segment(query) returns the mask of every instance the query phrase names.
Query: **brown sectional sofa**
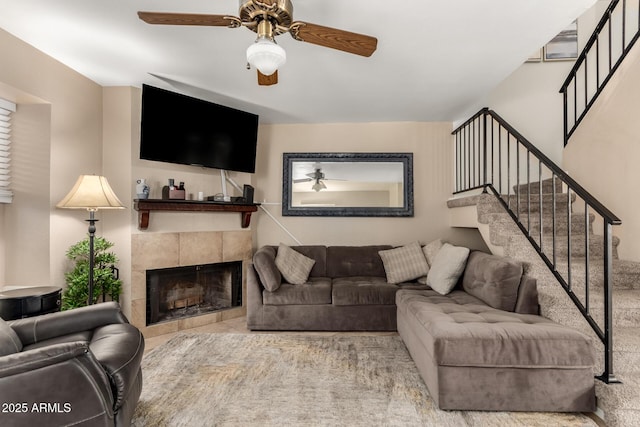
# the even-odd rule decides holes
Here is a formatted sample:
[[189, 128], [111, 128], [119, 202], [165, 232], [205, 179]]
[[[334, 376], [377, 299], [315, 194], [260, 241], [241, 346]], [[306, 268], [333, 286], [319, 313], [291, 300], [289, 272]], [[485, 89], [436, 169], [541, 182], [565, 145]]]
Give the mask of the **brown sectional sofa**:
[[594, 358], [590, 339], [583, 334], [539, 316], [536, 280], [523, 274], [522, 264], [508, 259], [475, 251], [469, 254], [463, 274], [453, 292], [443, 295], [416, 281], [397, 284], [387, 283], [384, 265], [378, 253], [392, 246], [370, 246], [356, 247], [296, 246], [295, 250], [316, 261], [305, 284], [292, 285], [283, 280], [275, 264], [278, 247], [266, 246], [255, 252], [253, 265], [248, 269], [247, 292], [247, 327], [253, 330], [266, 330], [397, 331], [405, 343], [435, 401], [442, 410], [489, 410], [589, 412], [595, 410]]

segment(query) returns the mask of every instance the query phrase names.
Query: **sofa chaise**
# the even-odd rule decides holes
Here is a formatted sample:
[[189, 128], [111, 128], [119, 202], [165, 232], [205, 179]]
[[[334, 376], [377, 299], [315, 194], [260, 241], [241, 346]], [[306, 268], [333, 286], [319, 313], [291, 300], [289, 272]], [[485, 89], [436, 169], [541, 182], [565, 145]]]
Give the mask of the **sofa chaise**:
[[534, 302], [523, 304], [523, 282], [518, 278], [521, 268], [518, 264], [500, 257], [473, 251], [469, 255], [460, 287], [445, 295], [429, 290], [399, 290], [396, 297], [398, 311], [397, 322], [398, 331], [439, 408], [450, 410], [548, 411], [561, 412], [591, 412], [595, 410], [594, 356], [590, 338], [575, 330], [535, 314], [531, 314]]

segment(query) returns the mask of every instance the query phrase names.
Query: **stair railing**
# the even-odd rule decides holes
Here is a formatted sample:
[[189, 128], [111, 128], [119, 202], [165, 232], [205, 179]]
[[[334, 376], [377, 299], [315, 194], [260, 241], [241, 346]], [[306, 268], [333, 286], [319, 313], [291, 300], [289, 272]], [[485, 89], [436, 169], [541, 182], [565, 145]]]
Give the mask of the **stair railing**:
[[[604, 346], [604, 370], [597, 378], [607, 383], [619, 382], [613, 373], [612, 294], [612, 275], [613, 243], [612, 226], [622, 224], [618, 218], [565, 172], [525, 138], [494, 111], [484, 108], [453, 131], [455, 147], [455, 194], [476, 189], [490, 190], [497, 198], [535, 249], [584, 317]], [[600, 276], [603, 306], [593, 307], [596, 276], [592, 271], [592, 253], [594, 243], [602, 253], [601, 265], [597, 270]], [[601, 246], [590, 240], [590, 231], [597, 216], [603, 225]], [[580, 283], [572, 277], [573, 261], [579, 267], [584, 267], [584, 281]], [[576, 247], [575, 236], [580, 236], [579, 230], [585, 234], [584, 247]], [[566, 221], [567, 237], [558, 235], [563, 221]], [[551, 226], [545, 230], [544, 220], [551, 217]], [[566, 267], [559, 260], [567, 254]], [[574, 252], [581, 253], [581, 257], [573, 256]], [[584, 203], [577, 207], [578, 199]]]
[[559, 92], [563, 94], [564, 112], [564, 145], [566, 146], [570, 138], [640, 36], [640, 0], [612, 0], [575, 63]]

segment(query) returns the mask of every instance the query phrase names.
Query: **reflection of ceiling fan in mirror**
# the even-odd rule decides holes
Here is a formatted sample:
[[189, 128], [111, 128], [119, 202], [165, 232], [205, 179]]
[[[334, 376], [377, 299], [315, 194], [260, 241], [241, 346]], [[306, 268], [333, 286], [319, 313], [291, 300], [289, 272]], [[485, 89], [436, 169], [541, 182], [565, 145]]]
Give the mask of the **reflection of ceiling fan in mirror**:
[[315, 172], [305, 174], [308, 178], [295, 179], [293, 182], [295, 183], [315, 181], [316, 182], [312, 185], [312, 189], [317, 192], [323, 189], [327, 188], [325, 184], [322, 180], [325, 180], [325, 175], [319, 166], [316, 166]]
[[286, 54], [283, 48], [275, 44], [275, 36], [288, 32], [296, 40], [331, 48], [350, 53], [368, 57], [377, 49], [377, 38], [300, 21], [293, 21], [293, 6], [290, 0], [240, 0], [239, 16], [181, 13], [151, 12], [138, 12], [139, 18], [148, 24], [219, 26], [234, 28], [244, 26], [257, 33], [256, 42], [247, 48], [247, 60], [250, 65], [257, 69], [259, 85], [271, 85], [277, 83], [277, 70], [286, 60]]
[[[322, 171], [320, 164], [315, 164], [313, 172], [305, 174], [306, 178], [294, 179], [293, 182], [295, 183], [308, 182], [315, 181], [311, 188], [317, 192], [324, 189], [328, 189], [324, 181], [329, 180], [333, 180], [330, 178], [326, 178], [325, 174]], [[338, 181], [342, 181], [344, 180], [338, 179], [332, 179]]]

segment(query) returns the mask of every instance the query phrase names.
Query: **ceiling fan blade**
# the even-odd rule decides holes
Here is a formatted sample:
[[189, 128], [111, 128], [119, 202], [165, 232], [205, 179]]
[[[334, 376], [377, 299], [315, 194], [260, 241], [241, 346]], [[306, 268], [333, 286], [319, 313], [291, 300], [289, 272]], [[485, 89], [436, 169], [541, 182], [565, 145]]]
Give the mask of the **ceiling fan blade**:
[[218, 26], [232, 27], [236, 27], [240, 25], [240, 19], [235, 17], [224, 15], [197, 14], [185, 13], [148, 12], [147, 12], [139, 11], [138, 15], [140, 19], [149, 24], [180, 25]]
[[258, 84], [261, 85], [268, 86], [273, 85], [278, 83], [278, 77], [277, 70], [272, 74], [267, 76], [267, 75], [262, 74], [259, 70], [257, 70], [258, 78]]
[[332, 28], [304, 22], [298, 21], [290, 24], [290, 33], [294, 39], [359, 55], [367, 57], [371, 56], [377, 47], [377, 38], [365, 35]]
[[314, 180], [309, 178], [308, 178], [306, 179], [294, 179], [293, 181], [294, 183], [309, 182]]

